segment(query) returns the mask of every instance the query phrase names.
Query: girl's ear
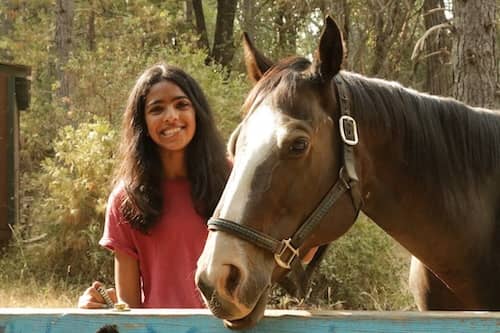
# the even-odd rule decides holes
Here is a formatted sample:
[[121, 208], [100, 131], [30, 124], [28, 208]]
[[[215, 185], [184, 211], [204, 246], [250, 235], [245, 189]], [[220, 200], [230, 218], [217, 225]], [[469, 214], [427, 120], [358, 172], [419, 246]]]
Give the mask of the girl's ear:
[[244, 56], [247, 73], [249, 77], [254, 84], [259, 80], [269, 68], [273, 66], [273, 62], [256, 49], [252, 43], [248, 34], [245, 32], [243, 35], [243, 40]]

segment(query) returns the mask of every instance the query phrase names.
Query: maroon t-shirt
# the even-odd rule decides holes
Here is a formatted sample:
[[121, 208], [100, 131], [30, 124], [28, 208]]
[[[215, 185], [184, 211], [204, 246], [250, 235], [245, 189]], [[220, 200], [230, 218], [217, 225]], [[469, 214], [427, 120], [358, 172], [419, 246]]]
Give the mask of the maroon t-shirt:
[[118, 250], [131, 256], [139, 261], [140, 273], [142, 284], [142, 307], [147, 308], [200, 308], [205, 307], [195, 287], [194, 278], [197, 260], [201, 253], [207, 236], [206, 220], [195, 212], [190, 193], [190, 184], [188, 180], [167, 180], [162, 184], [164, 196], [163, 211], [159, 221], [146, 234], [134, 229], [124, 221], [119, 209], [124, 191], [122, 185], [115, 188], [109, 198], [108, 202], [104, 232], [99, 244], [111, 250]]

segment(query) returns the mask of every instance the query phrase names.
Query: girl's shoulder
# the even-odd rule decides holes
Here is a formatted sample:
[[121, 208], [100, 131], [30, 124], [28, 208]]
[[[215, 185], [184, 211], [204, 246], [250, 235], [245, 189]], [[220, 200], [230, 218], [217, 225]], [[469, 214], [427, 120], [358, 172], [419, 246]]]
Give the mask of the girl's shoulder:
[[125, 184], [123, 181], [120, 181], [115, 184], [108, 198], [108, 206], [113, 207], [119, 207], [123, 201], [126, 195]]

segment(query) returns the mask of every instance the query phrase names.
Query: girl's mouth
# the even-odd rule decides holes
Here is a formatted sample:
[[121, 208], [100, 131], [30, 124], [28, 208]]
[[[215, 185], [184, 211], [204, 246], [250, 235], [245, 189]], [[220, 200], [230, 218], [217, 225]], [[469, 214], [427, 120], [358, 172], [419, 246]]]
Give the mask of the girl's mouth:
[[182, 129], [181, 127], [177, 127], [175, 128], [171, 128], [163, 130], [160, 133], [161, 136], [166, 137], [166, 138], [171, 137], [175, 135], [181, 131]]

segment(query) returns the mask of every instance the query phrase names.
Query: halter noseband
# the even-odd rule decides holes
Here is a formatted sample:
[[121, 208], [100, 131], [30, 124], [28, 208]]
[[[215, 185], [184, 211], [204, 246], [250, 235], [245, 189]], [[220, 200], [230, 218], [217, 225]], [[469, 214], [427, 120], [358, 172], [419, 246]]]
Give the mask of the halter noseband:
[[339, 129], [341, 137], [344, 143], [343, 148], [344, 165], [340, 168], [338, 181], [333, 185], [314, 210], [294, 234], [289, 239], [278, 240], [254, 229], [223, 218], [210, 218], [208, 222], [208, 227], [210, 231], [224, 231], [232, 234], [274, 254], [275, 261], [281, 267], [285, 269], [291, 269], [294, 264], [295, 260], [299, 255], [299, 248], [335, 203], [346, 191], [350, 190], [352, 202], [358, 214], [361, 206], [361, 197], [356, 187], [358, 179], [355, 168], [353, 147], [358, 144], [358, 135], [356, 122], [351, 115], [351, 111], [346, 83], [339, 73], [334, 78], [334, 83], [336, 84], [339, 96], [340, 111], [341, 115], [339, 119]]

